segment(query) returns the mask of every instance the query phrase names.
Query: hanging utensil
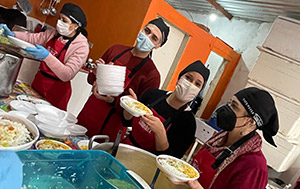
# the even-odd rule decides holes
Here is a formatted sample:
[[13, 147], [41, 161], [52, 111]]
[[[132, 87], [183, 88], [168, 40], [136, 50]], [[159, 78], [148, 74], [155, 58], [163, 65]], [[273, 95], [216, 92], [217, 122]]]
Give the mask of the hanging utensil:
[[55, 16], [57, 12], [58, 11], [54, 8], [57, 2], [55, 1], [57, 0], [52, 0], [50, 4], [50, 6], [49, 11], [50, 9], [50, 14], [51, 16]]

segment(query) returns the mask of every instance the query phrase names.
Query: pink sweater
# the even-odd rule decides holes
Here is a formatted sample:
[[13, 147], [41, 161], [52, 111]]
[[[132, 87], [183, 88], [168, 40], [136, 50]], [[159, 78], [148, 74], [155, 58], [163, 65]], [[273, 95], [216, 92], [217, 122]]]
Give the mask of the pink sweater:
[[[89, 53], [89, 48], [87, 38], [80, 33], [71, 43], [67, 50], [65, 55], [63, 64], [54, 56], [51, 53], [43, 60], [48, 66], [56, 75], [60, 79], [63, 81], [68, 81], [72, 79], [78, 72], [86, 61]], [[56, 33], [56, 30], [47, 30], [44, 32], [36, 33], [14, 32], [17, 38], [21, 39], [30, 43], [45, 46], [48, 41], [53, 38]], [[62, 42], [66, 44], [67, 40], [65, 40], [61, 37], [57, 38]]]

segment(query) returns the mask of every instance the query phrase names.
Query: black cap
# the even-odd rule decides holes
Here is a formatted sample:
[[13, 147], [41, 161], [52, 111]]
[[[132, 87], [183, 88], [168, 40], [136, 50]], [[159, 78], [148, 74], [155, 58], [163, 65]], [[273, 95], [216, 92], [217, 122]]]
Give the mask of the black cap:
[[210, 70], [204, 66], [204, 64], [199, 60], [196, 61], [189, 65], [183, 70], [180, 73], [178, 79], [183, 75], [188, 72], [194, 71], [200, 73], [198, 74], [202, 75], [203, 79], [204, 79], [204, 83], [202, 89], [204, 88], [205, 84], [207, 81], [210, 74]]
[[162, 18], [158, 18], [153, 20], [152, 20], [147, 24], [152, 24], [157, 26], [161, 32], [162, 34], [162, 41], [161, 46], [162, 46], [166, 43], [169, 33], [169, 28], [164, 22]]
[[254, 119], [256, 123], [257, 129], [262, 130], [263, 134], [264, 137], [267, 142], [276, 147], [277, 147], [272, 137], [276, 135], [278, 131], [279, 128], [278, 117], [277, 109], [276, 109], [274, 101], [272, 97], [268, 92], [254, 87], [249, 87], [251, 88], [246, 88], [236, 93], [235, 95], [244, 107], [250, 116]]
[[71, 19], [73, 23], [75, 23], [79, 25], [79, 27], [85, 28], [87, 24], [86, 17], [84, 13], [80, 7], [74, 4], [70, 3], [65, 3], [67, 4], [64, 4], [60, 13], [64, 14], [65, 15]]

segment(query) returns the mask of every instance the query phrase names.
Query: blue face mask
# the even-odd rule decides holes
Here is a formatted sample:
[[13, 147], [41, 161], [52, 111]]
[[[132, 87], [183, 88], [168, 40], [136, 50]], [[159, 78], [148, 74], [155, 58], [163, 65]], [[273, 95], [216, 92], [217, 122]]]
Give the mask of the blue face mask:
[[137, 38], [136, 48], [140, 51], [142, 52], [146, 52], [150, 51], [155, 47], [151, 40], [141, 31], [138, 35]]

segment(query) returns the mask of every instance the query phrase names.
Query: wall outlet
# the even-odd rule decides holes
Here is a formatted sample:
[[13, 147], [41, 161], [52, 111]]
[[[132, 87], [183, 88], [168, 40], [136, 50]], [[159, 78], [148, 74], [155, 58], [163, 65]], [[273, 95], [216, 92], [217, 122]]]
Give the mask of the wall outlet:
[[207, 124], [201, 119], [200, 118], [196, 118], [196, 128], [197, 126], [196, 130], [195, 137], [199, 139], [201, 142], [205, 143], [208, 139], [212, 137], [214, 133], [219, 132]]

